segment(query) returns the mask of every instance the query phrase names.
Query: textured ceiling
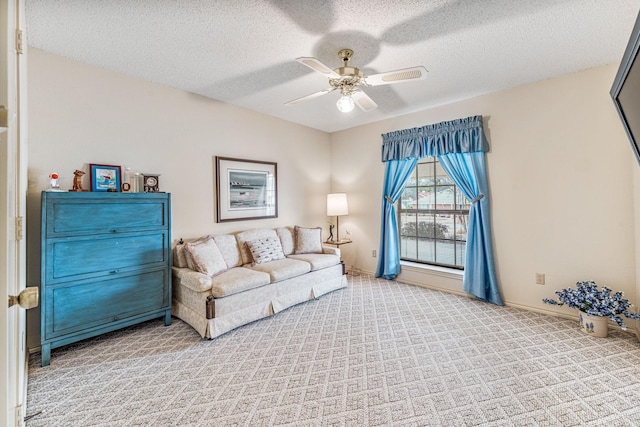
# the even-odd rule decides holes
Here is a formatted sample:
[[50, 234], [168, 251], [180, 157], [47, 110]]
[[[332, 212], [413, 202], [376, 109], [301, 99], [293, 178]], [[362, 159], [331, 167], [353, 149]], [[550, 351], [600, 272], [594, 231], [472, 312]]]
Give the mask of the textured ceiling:
[[[139, 0], [26, 0], [27, 37], [29, 46], [118, 72], [187, 91], [329, 132], [340, 130], [559, 75], [620, 61], [640, 6], [640, 0], [314, 0]], [[284, 106], [286, 102], [329, 87], [326, 77], [294, 61], [299, 56], [313, 56], [332, 68], [342, 65], [336, 53], [342, 48], [352, 48], [356, 53], [349, 64], [361, 68], [366, 75], [421, 65], [430, 71], [425, 80], [365, 88], [365, 92], [379, 104], [378, 109], [365, 113], [357, 108], [350, 113], [340, 113], [334, 105], [340, 94], [336, 91], [294, 106]]]

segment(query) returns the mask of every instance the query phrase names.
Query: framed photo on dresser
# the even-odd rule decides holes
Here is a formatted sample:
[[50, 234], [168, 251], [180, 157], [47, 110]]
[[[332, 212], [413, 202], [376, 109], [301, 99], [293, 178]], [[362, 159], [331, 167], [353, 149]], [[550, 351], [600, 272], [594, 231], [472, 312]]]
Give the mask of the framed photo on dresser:
[[113, 165], [94, 164], [90, 164], [90, 190], [93, 192], [119, 192], [121, 188], [121, 167]]

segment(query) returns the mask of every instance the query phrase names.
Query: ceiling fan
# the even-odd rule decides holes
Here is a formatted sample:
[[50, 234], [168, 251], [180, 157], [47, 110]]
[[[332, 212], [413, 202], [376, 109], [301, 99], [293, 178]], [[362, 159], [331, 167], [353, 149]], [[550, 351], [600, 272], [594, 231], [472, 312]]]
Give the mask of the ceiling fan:
[[296, 61], [328, 77], [330, 88], [325, 89], [288, 102], [284, 105], [293, 105], [321, 96], [339, 89], [341, 96], [337, 103], [337, 108], [342, 112], [351, 112], [356, 104], [365, 112], [373, 110], [379, 106], [360, 88], [363, 86], [375, 86], [398, 83], [408, 81], [425, 79], [428, 72], [424, 66], [419, 66], [376, 74], [365, 77], [363, 73], [359, 68], [349, 66], [348, 62], [355, 53], [350, 49], [342, 49], [337, 53], [344, 63], [342, 67], [331, 69], [314, 57], [299, 57]]

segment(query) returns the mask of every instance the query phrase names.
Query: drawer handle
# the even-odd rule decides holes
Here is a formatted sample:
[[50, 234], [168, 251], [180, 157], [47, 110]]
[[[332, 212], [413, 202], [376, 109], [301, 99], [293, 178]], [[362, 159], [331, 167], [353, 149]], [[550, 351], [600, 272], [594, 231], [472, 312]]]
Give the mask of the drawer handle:
[[110, 271], [109, 274], [115, 274], [119, 273], [119, 270], [112, 270], [114, 271]]
[[116, 229], [111, 229], [110, 232], [113, 233], [118, 233], [118, 230]]

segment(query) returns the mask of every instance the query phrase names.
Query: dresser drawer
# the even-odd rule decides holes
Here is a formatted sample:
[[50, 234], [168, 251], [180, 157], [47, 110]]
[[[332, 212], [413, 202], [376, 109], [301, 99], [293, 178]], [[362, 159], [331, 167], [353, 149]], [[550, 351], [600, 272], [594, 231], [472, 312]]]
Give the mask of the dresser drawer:
[[167, 228], [169, 219], [168, 198], [164, 195], [158, 193], [158, 197], [150, 197], [145, 194], [128, 194], [114, 193], [114, 195], [97, 197], [90, 193], [80, 194], [73, 196], [62, 192], [58, 197], [48, 195], [46, 209], [46, 237], [105, 234]]
[[144, 233], [94, 237], [88, 236], [63, 239], [49, 239], [46, 244], [45, 253], [46, 260], [45, 267], [45, 275], [46, 281], [49, 285], [72, 280], [79, 280], [87, 278], [124, 273], [133, 269], [143, 269], [167, 264], [169, 253], [169, 244], [167, 232], [148, 232]]
[[42, 338], [48, 340], [63, 335], [118, 321], [125, 320], [132, 315], [139, 315], [166, 307], [170, 305], [168, 288], [164, 285], [168, 279], [166, 269], [95, 281], [91, 280], [73, 284], [48, 287], [45, 292], [43, 304], [45, 305], [45, 327]]

